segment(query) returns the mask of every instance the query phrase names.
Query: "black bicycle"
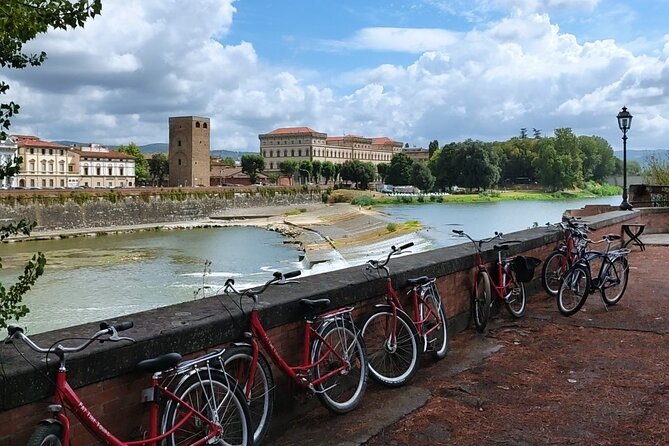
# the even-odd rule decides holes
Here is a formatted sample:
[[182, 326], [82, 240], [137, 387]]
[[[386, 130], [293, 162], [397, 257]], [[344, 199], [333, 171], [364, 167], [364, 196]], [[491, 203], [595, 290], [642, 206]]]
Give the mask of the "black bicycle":
[[[604, 236], [602, 240], [594, 242], [588, 238], [587, 243], [607, 243], [607, 248], [605, 252], [593, 251], [586, 251], [564, 275], [560, 285], [557, 302], [560, 313], [568, 317], [579, 311], [584, 304], [589, 294], [599, 291], [606, 308], [618, 303], [623, 296], [627, 287], [629, 272], [629, 264], [627, 258], [630, 250], [626, 248], [611, 250], [610, 246], [613, 241], [622, 238], [618, 235], [610, 234]], [[598, 272], [593, 274], [593, 269]]]

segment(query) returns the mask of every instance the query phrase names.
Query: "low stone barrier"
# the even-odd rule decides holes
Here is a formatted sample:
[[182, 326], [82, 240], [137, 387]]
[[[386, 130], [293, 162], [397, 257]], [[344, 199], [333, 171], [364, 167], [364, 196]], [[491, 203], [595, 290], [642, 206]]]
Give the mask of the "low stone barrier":
[[[135, 338], [135, 343], [115, 343], [93, 344], [85, 351], [68, 357], [69, 380], [94, 415], [111, 431], [124, 440], [139, 438], [146, 429], [148, 420], [140, 400], [141, 389], [149, 386], [149, 376], [134, 371], [135, 364], [141, 360], [174, 351], [187, 355], [196, 355], [241, 337], [240, 315], [233, 309], [234, 320], [222, 306], [226, 302], [232, 308], [227, 296], [215, 296], [204, 299], [161, 308], [118, 318], [134, 321], [136, 327], [122, 334]], [[260, 316], [277, 348], [295, 365], [300, 357], [301, 317], [299, 298], [329, 298], [335, 306], [356, 305], [358, 314], [374, 303], [379, 303], [385, 291], [385, 279], [366, 276], [362, 266], [301, 278], [299, 284], [271, 288], [262, 295], [263, 305]], [[23, 445], [38, 421], [47, 417], [46, 404], [53, 386], [45, 376], [44, 356], [36, 354], [18, 343], [20, 348], [33, 365], [29, 365], [11, 346], [1, 344], [0, 407], [0, 445]], [[395, 258], [392, 262], [393, 283], [403, 288], [408, 278], [424, 275], [438, 277], [437, 285], [444, 301], [451, 336], [467, 327], [470, 319], [470, 300], [476, 253], [470, 243]], [[521, 241], [512, 245], [508, 255], [523, 254], [543, 259], [553, 250], [559, 233], [543, 228], [534, 228], [506, 235], [506, 239]], [[592, 237], [598, 238], [607, 233], [620, 233], [620, 224], [640, 221], [640, 211], [598, 214], [589, 218], [589, 224], [595, 231]], [[50, 345], [60, 339], [84, 337], [98, 330], [97, 324], [85, 324], [80, 326], [35, 335], [33, 339], [42, 345]], [[283, 414], [290, 410], [291, 398], [286, 398], [290, 389], [279, 373], [275, 373], [280, 396], [275, 400], [282, 402]], [[98, 443], [73, 419], [76, 445], [93, 445]], [[528, 295], [540, 288], [537, 271], [535, 279], [528, 287]], [[486, 260], [493, 261], [497, 255], [490, 248], [484, 254]], [[55, 361], [50, 361], [49, 377], [53, 377]]]

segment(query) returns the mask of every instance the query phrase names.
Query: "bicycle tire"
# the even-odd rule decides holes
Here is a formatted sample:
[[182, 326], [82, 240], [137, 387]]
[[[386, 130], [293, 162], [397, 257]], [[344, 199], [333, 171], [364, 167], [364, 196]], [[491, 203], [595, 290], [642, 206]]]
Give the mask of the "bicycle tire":
[[[250, 396], [247, 400], [253, 431], [253, 440], [255, 445], [259, 445], [265, 437], [272, 419], [274, 395], [274, 381], [270, 366], [265, 357], [259, 353], [255, 377]], [[253, 355], [252, 347], [247, 345], [227, 347], [221, 357], [221, 361], [224, 365], [225, 371], [237, 380], [244, 394], [246, 393], [246, 385], [248, 378], [248, 374]]]
[[480, 270], [477, 275], [473, 297], [473, 304], [472, 309], [475, 326], [478, 332], [484, 332], [488, 323], [490, 317], [491, 303], [491, 294], [490, 279], [488, 274], [485, 270]]
[[395, 345], [389, 345], [389, 324], [393, 319], [393, 312], [391, 306], [381, 305], [366, 314], [362, 319], [360, 332], [366, 346], [370, 377], [377, 382], [387, 387], [399, 387], [409, 382], [415, 374], [419, 366], [420, 358], [418, 341], [419, 337], [413, 321], [402, 311], [398, 309], [396, 322]]
[[562, 279], [557, 301], [558, 309], [563, 316], [570, 316], [579, 311], [587, 299], [591, 282], [589, 270], [583, 265], [577, 264], [570, 268]]
[[511, 316], [518, 318], [524, 316], [527, 305], [527, 298], [525, 284], [517, 281], [515, 272], [509, 270], [507, 272], [509, 276], [509, 281], [505, 290], [505, 297], [504, 302], [507, 309]]
[[[602, 287], [601, 294], [602, 298], [606, 305], [611, 306], [616, 305], [624, 295], [628, 283], [629, 269], [629, 263], [625, 257], [616, 257], [613, 261], [609, 261], [605, 267], [604, 282], [605, 285]], [[610, 283], [614, 283], [617, 287], [611, 286], [605, 286]], [[608, 291], [614, 289], [618, 291]]]
[[569, 267], [568, 263], [568, 259], [564, 251], [557, 250], [550, 253], [543, 263], [541, 274], [541, 282], [544, 289], [550, 296], [554, 297], [558, 295], [562, 277]]
[[[212, 407], [216, 407], [217, 416], [220, 423], [223, 427], [223, 431], [217, 439], [227, 445], [246, 446], [253, 446], [253, 440], [252, 427], [246, 401], [242, 390], [234, 378], [219, 369], [207, 369], [197, 371], [180, 383], [174, 391], [175, 395], [208, 417], [212, 416]], [[205, 437], [208, 433], [205, 426], [196, 417], [192, 417], [165, 439], [165, 446], [181, 446], [193, 444], [197, 440]], [[166, 408], [163, 418], [163, 432], [168, 432], [177, 422], [185, 409], [184, 405], [177, 401], [173, 401]]]
[[59, 424], [39, 424], [34, 430], [26, 445], [29, 446], [62, 446], [61, 437], [62, 439], [62, 426]]
[[432, 287], [427, 288], [421, 301], [419, 301], [419, 306], [424, 306], [428, 309], [419, 309], [419, 314], [422, 315], [430, 312], [433, 319], [426, 320], [423, 324], [428, 326], [428, 330], [437, 325], [438, 328], [426, 337], [426, 344], [428, 349], [432, 351], [433, 357], [438, 360], [443, 358], [447, 355], [448, 349], [448, 322], [443, 307], [443, 302], [437, 290]]
[[315, 379], [318, 379], [341, 365], [338, 358], [334, 356], [329, 348], [322, 350], [324, 345], [328, 345], [350, 364], [351, 368], [327, 379], [315, 386], [317, 396], [321, 403], [331, 412], [337, 414], [346, 413], [356, 408], [361, 403], [366, 387], [368, 371], [368, 365], [364, 343], [351, 322], [338, 318], [319, 327], [318, 332], [322, 339], [316, 339], [312, 345], [312, 362], [317, 364], [313, 370]]

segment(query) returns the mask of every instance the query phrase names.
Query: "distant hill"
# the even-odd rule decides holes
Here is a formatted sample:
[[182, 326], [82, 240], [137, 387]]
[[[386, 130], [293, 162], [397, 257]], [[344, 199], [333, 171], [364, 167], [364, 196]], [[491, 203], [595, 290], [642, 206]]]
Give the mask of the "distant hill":
[[[143, 154], [163, 153], [167, 153], [169, 149], [169, 145], [166, 143], [153, 143], [139, 146], [138, 147]], [[210, 152], [212, 156], [223, 158], [231, 157], [235, 160], [240, 160], [242, 155], [252, 153], [258, 153], [255, 151], [250, 152], [246, 151], [214, 150], [211, 150]], [[56, 143], [68, 146], [82, 146], [89, 145], [89, 143], [83, 143], [79, 142], [62, 140], [63, 141], [53, 141]], [[101, 145], [113, 150], [119, 147], [115, 145], [108, 145], [101, 143]]]
[[[662, 158], [669, 156], [669, 150], [665, 149], [656, 149], [652, 150], [627, 150], [627, 161], [637, 161], [642, 167], [646, 165], [648, 157], [652, 155]], [[623, 150], [615, 150], [614, 152], [615, 156], [621, 160], [623, 159]]]

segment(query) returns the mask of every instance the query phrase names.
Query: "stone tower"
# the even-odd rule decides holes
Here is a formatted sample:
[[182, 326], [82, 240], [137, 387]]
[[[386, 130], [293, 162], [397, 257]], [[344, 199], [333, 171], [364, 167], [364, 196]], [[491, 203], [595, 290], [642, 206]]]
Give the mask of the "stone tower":
[[193, 116], [186, 116], [182, 117], [169, 117], [169, 186], [177, 187], [210, 186], [210, 122], [209, 118]]

